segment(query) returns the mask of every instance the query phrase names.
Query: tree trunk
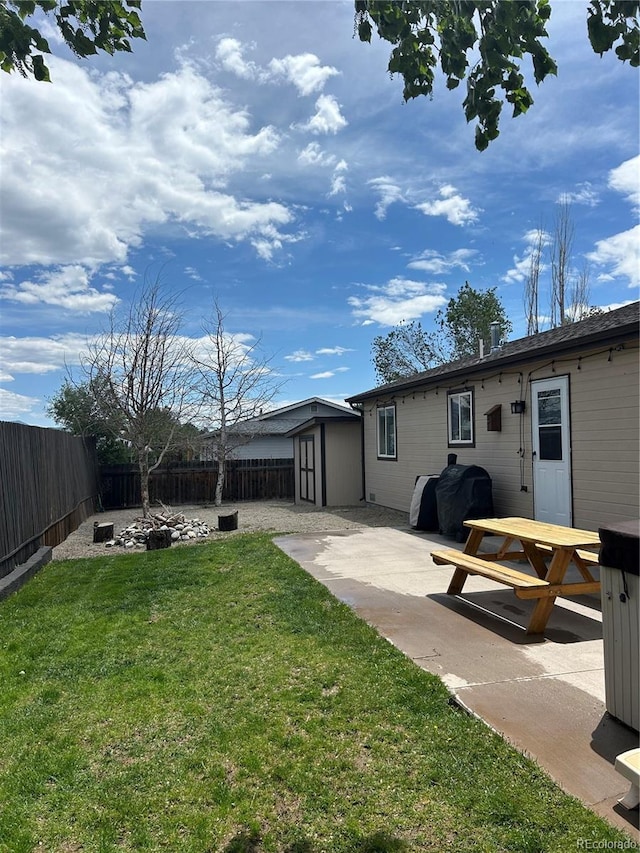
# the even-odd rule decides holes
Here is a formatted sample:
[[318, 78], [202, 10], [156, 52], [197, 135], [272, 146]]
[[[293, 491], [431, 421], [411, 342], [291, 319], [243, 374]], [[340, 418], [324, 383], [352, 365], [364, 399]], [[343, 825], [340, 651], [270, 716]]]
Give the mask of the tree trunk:
[[144, 456], [139, 454], [138, 465], [139, 463], [141, 493], [143, 516], [144, 518], [148, 518], [150, 514], [149, 476], [149, 467], [147, 457], [145, 453]]
[[226, 467], [226, 458], [218, 458], [218, 471], [215, 492], [214, 505], [219, 507], [222, 503], [222, 497]]

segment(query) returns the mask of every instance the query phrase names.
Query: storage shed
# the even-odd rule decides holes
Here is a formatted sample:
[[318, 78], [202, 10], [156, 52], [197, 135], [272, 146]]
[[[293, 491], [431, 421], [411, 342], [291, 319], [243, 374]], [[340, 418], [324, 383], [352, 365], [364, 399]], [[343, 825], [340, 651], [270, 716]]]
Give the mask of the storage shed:
[[339, 417], [315, 417], [292, 429], [287, 435], [292, 437], [294, 446], [295, 504], [312, 504], [319, 507], [356, 505], [362, 498], [362, 462], [361, 419], [359, 413], [355, 413]]

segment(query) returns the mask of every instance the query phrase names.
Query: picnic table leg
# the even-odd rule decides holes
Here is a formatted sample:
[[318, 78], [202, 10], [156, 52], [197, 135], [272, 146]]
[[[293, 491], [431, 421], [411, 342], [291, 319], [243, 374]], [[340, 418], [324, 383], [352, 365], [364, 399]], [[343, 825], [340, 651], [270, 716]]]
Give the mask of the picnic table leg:
[[523, 541], [522, 543], [523, 549], [529, 562], [540, 579], [550, 579], [547, 577], [548, 571], [547, 566], [543, 555], [538, 549], [535, 544], [531, 542]]
[[447, 590], [447, 594], [452, 595], [456, 595], [462, 591], [469, 573], [459, 568], [456, 568], [453, 575]]
[[478, 529], [472, 528], [469, 534], [463, 550], [463, 553], [476, 556], [484, 535], [484, 531]]
[[514, 538], [509, 536], [505, 536], [504, 540], [497, 553], [496, 558], [498, 561], [503, 560], [505, 556], [514, 540]]
[[[446, 594], [455, 595], [459, 594], [462, 590], [468, 577], [468, 573], [460, 568], [456, 568], [453, 575]], [[482, 530], [471, 529], [464, 547], [463, 553], [475, 556], [477, 553], [484, 534]]]
[[594, 582], [595, 580], [589, 569], [588, 565], [584, 561], [576, 551], [573, 556], [573, 561], [577, 567], [586, 582]]
[[526, 631], [527, 634], [540, 634], [544, 633], [547, 623], [553, 609], [556, 596], [546, 596], [537, 600], [533, 613]]
[[[534, 608], [526, 633], [529, 634], [543, 634], [552, 611], [557, 595], [547, 595], [538, 599]], [[568, 550], [556, 550], [553, 555], [546, 578], [551, 585], [561, 584], [569, 564], [572, 558], [572, 551]]]

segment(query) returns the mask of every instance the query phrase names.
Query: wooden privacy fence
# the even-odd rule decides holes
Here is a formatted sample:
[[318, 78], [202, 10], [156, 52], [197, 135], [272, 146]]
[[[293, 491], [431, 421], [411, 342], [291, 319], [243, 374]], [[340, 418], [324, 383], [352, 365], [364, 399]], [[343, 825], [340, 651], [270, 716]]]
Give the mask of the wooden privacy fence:
[[16, 423], [0, 422], [0, 578], [7, 576], [17, 566], [25, 562], [43, 545], [56, 546], [95, 510], [98, 491], [97, 465], [94, 439], [84, 439], [59, 430], [34, 427]]
[[[281, 459], [231, 460], [227, 464], [222, 500], [230, 502], [237, 501], [279, 499], [294, 500], [294, 472], [293, 459]], [[213, 503], [217, 476], [217, 464], [210, 462], [192, 462], [163, 465], [151, 472], [149, 485], [151, 503], [159, 501], [169, 505]], [[140, 479], [137, 465], [100, 466], [100, 480], [102, 507], [107, 510], [141, 505]]]

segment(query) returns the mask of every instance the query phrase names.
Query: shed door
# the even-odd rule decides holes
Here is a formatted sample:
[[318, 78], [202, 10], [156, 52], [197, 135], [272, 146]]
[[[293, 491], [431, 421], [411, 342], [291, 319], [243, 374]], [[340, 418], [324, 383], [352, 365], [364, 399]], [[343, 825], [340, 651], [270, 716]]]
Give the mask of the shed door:
[[314, 464], [315, 458], [314, 435], [304, 435], [299, 438], [300, 453], [299, 458], [300, 496], [301, 500], [307, 501], [315, 503], [315, 468]]
[[572, 526], [571, 451], [570, 442], [569, 397], [568, 376], [532, 382], [532, 428], [534, 507], [535, 519], [549, 523]]

